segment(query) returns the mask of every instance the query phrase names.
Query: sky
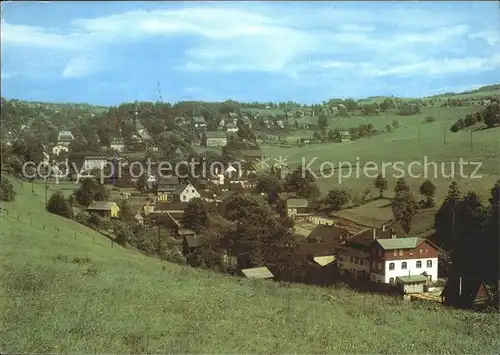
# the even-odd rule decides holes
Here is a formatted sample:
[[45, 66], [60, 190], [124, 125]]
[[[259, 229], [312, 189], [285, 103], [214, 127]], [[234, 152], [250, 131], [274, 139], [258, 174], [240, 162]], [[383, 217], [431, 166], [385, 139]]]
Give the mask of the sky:
[[116, 105], [122, 102], [156, 101], [160, 90], [163, 101], [173, 102], [187, 100], [265, 102], [294, 101], [304, 104], [318, 103], [333, 98], [361, 98], [371, 96], [421, 97], [446, 92], [458, 92], [500, 82], [500, 6], [498, 1], [486, 2], [359, 2], [87, 2], [2, 2], [1, 39], [1, 93], [3, 97], [52, 102], [83, 102], [98, 105]]

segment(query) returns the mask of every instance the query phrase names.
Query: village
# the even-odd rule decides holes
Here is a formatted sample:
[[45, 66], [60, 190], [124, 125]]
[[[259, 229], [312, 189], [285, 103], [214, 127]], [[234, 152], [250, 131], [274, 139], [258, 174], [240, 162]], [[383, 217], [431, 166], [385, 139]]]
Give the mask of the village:
[[[293, 221], [290, 230], [301, 238], [296, 253], [307, 260], [307, 275], [303, 282], [321, 284], [340, 280], [359, 288], [399, 295], [409, 300], [431, 301], [470, 308], [483, 306], [491, 302], [492, 296], [484, 283], [474, 278], [447, 279], [449, 259], [445, 252], [432, 241], [436, 232], [430, 225], [407, 236], [393, 217], [390, 198], [376, 198], [359, 206], [331, 213], [322, 212], [320, 202], [297, 197], [293, 192], [281, 192], [278, 197], [283, 209], [275, 212], [277, 217], [285, 217]], [[85, 208], [85, 213], [97, 215], [105, 221], [120, 219], [120, 205], [124, 200], [134, 213], [133, 219], [135, 226], [177, 240], [178, 251], [186, 257], [207, 245], [207, 237], [183, 225], [185, 212], [192, 200], [201, 200], [208, 211], [215, 211], [233, 194], [244, 193], [265, 195], [256, 191], [259, 173], [255, 164], [266, 158], [260, 149], [241, 149], [239, 159], [218, 170], [196, 179], [164, 174], [157, 166], [159, 162], [150, 160], [145, 175], [139, 179], [126, 176], [132, 172], [128, 168], [132, 162], [122, 155], [125, 150], [124, 139], [113, 137], [106, 153], [71, 153], [69, 147], [74, 138], [70, 130], [61, 130], [57, 142], [51, 150], [53, 168], [52, 177], [44, 182], [55, 180], [66, 186], [76, 179], [79, 183], [84, 178], [99, 178], [105, 165], [120, 163], [115, 175], [106, 176], [103, 181], [112, 191], [112, 197], [107, 201], [94, 201]], [[236, 117], [225, 124], [225, 131], [205, 132], [206, 122], [202, 118], [194, 117], [192, 123], [199, 134], [200, 140], [193, 141], [194, 146], [203, 140], [206, 147], [224, 147], [238, 129]], [[251, 279], [276, 279], [269, 264], [245, 269], [228, 247], [223, 249], [223, 259], [226, 264], [233, 266], [239, 265], [239, 274]], [[134, 139], [146, 143], [149, 152], [155, 152], [158, 148], [151, 139], [149, 132], [137, 121]], [[62, 158], [71, 171], [54, 170]], [[339, 132], [338, 142], [350, 141], [349, 132]], [[128, 181], [129, 186], [116, 187], [117, 179]], [[175, 152], [181, 160], [183, 152], [178, 148]], [[244, 127], [251, 128], [251, 123], [247, 121]], [[49, 154], [45, 154], [45, 161], [49, 161]], [[374, 209], [378, 210], [377, 215], [372, 214]], [[145, 162], [145, 158], [136, 161]]]

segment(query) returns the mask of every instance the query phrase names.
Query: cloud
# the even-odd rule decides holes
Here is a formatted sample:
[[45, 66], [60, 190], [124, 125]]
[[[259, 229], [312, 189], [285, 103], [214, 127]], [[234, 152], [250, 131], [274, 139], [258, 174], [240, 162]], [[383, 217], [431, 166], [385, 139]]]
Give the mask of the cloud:
[[463, 58], [441, 59], [436, 59], [426, 60], [409, 64], [396, 66], [386, 69], [380, 69], [374, 68], [369, 64], [361, 65], [366, 74], [370, 76], [382, 76], [395, 75], [402, 76], [425, 75], [440, 75], [467, 72], [489, 70], [494, 68], [500, 66], [500, 53], [491, 58], [467, 57]]
[[[44, 67], [57, 70], [63, 78], [83, 77], [114, 66], [106, 62], [104, 53], [110, 53], [116, 44], [138, 43], [153, 37], [174, 38], [178, 36], [190, 36], [197, 39], [182, 49], [183, 65], [177, 69], [186, 72], [237, 72], [246, 71], [282, 74], [296, 79], [312, 74], [323, 77], [330, 75], [375, 76], [438, 75], [462, 72], [487, 70], [499, 65], [495, 52], [481, 53], [481, 57], [452, 58], [447, 61], [436, 58], [470, 52], [469, 41], [479, 38], [492, 45], [500, 41], [498, 32], [490, 28], [482, 28], [470, 34], [470, 20], [479, 16], [462, 11], [437, 11], [434, 4], [430, 3], [424, 7], [418, 4], [392, 5], [381, 11], [375, 6], [355, 10], [315, 3], [288, 11], [278, 4], [247, 3], [243, 4], [208, 4], [192, 3], [180, 9], [147, 11], [139, 10], [99, 17], [73, 19], [69, 30], [59, 32], [45, 28], [15, 24], [2, 20], [1, 47], [8, 52], [18, 47], [29, 53], [51, 53], [42, 57]], [[23, 66], [32, 67], [31, 63], [23, 60], [17, 69], [22, 73]], [[365, 63], [363, 58], [369, 58], [371, 63]], [[27, 70], [28, 75], [36, 70]]]
[[485, 41], [490, 45], [492, 46], [498, 43], [500, 43], [500, 30], [495, 31], [493, 30], [486, 30], [478, 32], [472, 33], [468, 35], [468, 38], [473, 39], [481, 39]]
[[95, 63], [93, 59], [87, 56], [80, 56], [70, 60], [66, 65], [62, 73], [62, 78], [74, 78], [83, 77], [90, 73], [95, 73]]

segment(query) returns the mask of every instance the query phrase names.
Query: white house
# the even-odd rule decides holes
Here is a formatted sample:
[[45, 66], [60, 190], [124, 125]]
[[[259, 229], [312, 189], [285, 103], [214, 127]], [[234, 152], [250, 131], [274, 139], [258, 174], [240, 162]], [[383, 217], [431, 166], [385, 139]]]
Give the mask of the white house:
[[207, 127], [207, 123], [204, 117], [193, 117], [192, 120], [195, 128], [205, 128]]
[[237, 133], [239, 129], [237, 125], [233, 123], [227, 123], [226, 126], [226, 131], [228, 132]]
[[174, 195], [174, 199], [178, 202], [188, 202], [192, 200], [194, 198], [201, 198], [200, 194], [191, 183], [187, 183], [189, 184], [183, 184], [178, 187], [173, 194]]
[[157, 180], [155, 176], [154, 175], [150, 175], [147, 180], [146, 182], [147, 184], [148, 189], [152, 189], [155, 184], [156, 184]]
[[52, 154], [56, 156], [58, 156], [62, 153], [60, 152], [69, 152], [69, 148], [68, 145], [64, 144], [61, 144], [57, 143], [52, 149]]
[[117, 152], [122, 152], [124, 149], [125, 148], [124, 139], [120, 137], [114, 137], [110, 138], [110, 144], [109, 148]]
[[69, 146], [70, 144], [74, 139], [74, 137], [71, 131], [67, 130], [61, 130], [58, 135], [57, 145], [62, 145]]
[[371, 257], [370, 274], [372, 281], [387, 283], [394, 283], [397, 277], [423, 275], [427, 277], [429, 281], [436, 281], [438, 277], [438, 248], [431, 242], [425, 239], [416, 237], [405, 237], [403, 238], [377, 239], [372, 245], [370, 252]]

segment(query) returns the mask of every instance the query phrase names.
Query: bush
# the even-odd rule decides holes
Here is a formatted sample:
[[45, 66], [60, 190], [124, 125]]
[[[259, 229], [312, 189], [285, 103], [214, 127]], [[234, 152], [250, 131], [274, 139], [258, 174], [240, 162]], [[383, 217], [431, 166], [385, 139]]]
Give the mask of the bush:
[[48, 202], [47, 209], [50, 213], [56, 214], [62, 216], [66, 218], [72, 218], [73, 214], [71, 205], [65, 198], [63, 194], [59, 191], [56, 191], [50, 198]]
[[88, 224], [93, 228], [98, 229], [101, 224], [101, 218], [98, 214], [94, 213], [91, 213], [88, 219]]
[[0, 200], [3, 201], [12, 201], [15, 199], [16, 193], [12, 184], [7, 178], [3, 177], [1, 177], [0, 184]]
[[88, 213], [85, 212], [81, 212], [77, 214], [74, 219], [79, 223], [86, 226], [89, 226], [89, 217]]
[[436, 119], [432, 116], [427, 116], [424, 120], [425, 123], [432, 123], [436, 121]]

